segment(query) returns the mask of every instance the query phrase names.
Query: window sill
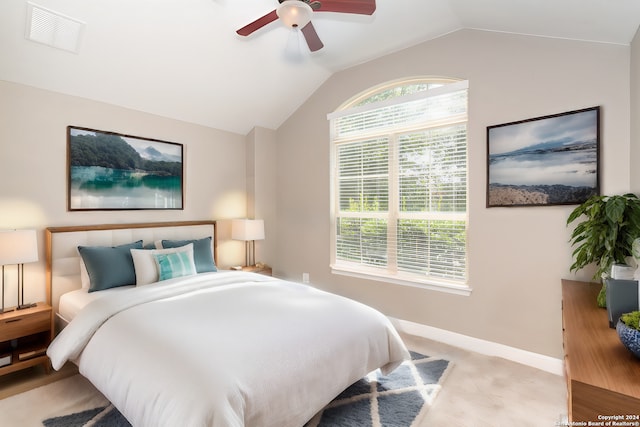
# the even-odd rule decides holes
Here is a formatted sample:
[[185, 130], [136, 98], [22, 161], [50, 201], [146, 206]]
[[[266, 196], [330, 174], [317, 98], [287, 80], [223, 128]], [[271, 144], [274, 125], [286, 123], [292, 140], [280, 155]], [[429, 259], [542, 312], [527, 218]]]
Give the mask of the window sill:
[[425, 289], [454, 294], [458, 295], [469, 296], [473, 290], [469, 286], [443, 281], [438, 281], [430, 279], [426, 279], [422, 281], [418, 280], [392, 276], [381, 274], [377, 272], [366, 272], [359, 269], [353, 269], [343, 266], [332, 265], [331, 270], [332, 274], [336, 274], [370, 280], [380, 281], [390, 283], [422, 289]]

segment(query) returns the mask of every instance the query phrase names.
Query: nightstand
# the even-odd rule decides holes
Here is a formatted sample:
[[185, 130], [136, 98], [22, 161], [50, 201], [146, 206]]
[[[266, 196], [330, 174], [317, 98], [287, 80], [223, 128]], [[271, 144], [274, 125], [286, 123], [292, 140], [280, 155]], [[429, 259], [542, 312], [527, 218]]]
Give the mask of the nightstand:
[[242, 267], [242, 271], [248, 272], [252, 272], [270, 276], [272, 275], [272, 268], [266, 265], [260, 266], [254, 265], [256, 266], [246, 266]]
[[44, 303], [38, 303], [36, 307], [8, 312], [0, 314], [0, 376], [40, 364], [44, 364], [47, 374], [50, 370], [50, 363], [45, 351], [51, 340], [51, 306]]

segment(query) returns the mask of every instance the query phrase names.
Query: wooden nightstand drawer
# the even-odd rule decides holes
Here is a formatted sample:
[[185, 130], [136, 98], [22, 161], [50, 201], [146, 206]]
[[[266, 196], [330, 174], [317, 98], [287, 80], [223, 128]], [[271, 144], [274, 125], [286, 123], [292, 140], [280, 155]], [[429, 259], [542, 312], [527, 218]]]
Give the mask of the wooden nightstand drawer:
[[7, 341], [28, 335], [35, 334], [41, 332], [49, 331], [51, 323], [51, 311], [50, 307], [44, 307], [38, 306], [38, 307], [17, 311], [6, 313], [0, 316], [0, 342]]
[[45, 353], [51, 338], [51, 307], [44, 303], [39, 303], [34, 307], [0, 314], [0, 355], [2, 355], [2, 366], [0, 366], [0, 375], [3, 375], [40, 364], [45, 367], [47, 373], [50, 369], [50, 362]]

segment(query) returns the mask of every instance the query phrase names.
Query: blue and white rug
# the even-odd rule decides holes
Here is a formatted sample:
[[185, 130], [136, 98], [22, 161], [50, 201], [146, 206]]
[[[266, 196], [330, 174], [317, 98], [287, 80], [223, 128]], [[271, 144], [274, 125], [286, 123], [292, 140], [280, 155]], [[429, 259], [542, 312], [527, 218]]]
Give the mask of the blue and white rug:
[[411, 352], [412, 360], [406, 361], [386, 377], [377, 370], [355, 383], [337, 397], [309, 422], [306, 427], [409, 427], [420, 421], [427, 412], [441, 388], [446, 374], [452, 365], [450, 361], [423, 355], [419, 353]]
[[[431, 357], [412, 352], [412, 360], [407, 361], [387, 376], [383, 376], [379, 371], [375, 371], [355, 383], [343, 392], [311, 420], [305, 427], [410, 427], [420, 420], [428, 410], [441, 388], [446, 374], [452, 365], [450, 361]], [[114, 406], [110, 405], [80, 412], [43, 420], [44, 427], [81, 427], [85, 426], [106, 427], [130, 427], [129, 423]]]

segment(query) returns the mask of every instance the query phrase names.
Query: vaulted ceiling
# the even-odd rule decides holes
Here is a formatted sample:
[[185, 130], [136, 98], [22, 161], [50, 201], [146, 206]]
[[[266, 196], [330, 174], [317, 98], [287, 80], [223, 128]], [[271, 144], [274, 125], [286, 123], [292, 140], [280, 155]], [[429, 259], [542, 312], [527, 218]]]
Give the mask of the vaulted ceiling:
[[108, 103], [246, 135], [254, 126], [276, 129], [334, 72], [464, 28], [629, 45], [640, 25], [640, 0], [377, 0], [377, 9], [372, 16], [331, 13], [313, 13], [313, 23], [325, 46], [317, 52], [310, 52], [300, 32], [286, 28], [278, 20], [246, 37], [238, 36], [235, 31], [277, 7], [277, 0], [37, 0], [30, 2], [82, 22], [84, 26], [76, 53], [58, 49], [28, 40], [25, 36], [28, 4], [25, 0], [0, 0], [0, 79]]

